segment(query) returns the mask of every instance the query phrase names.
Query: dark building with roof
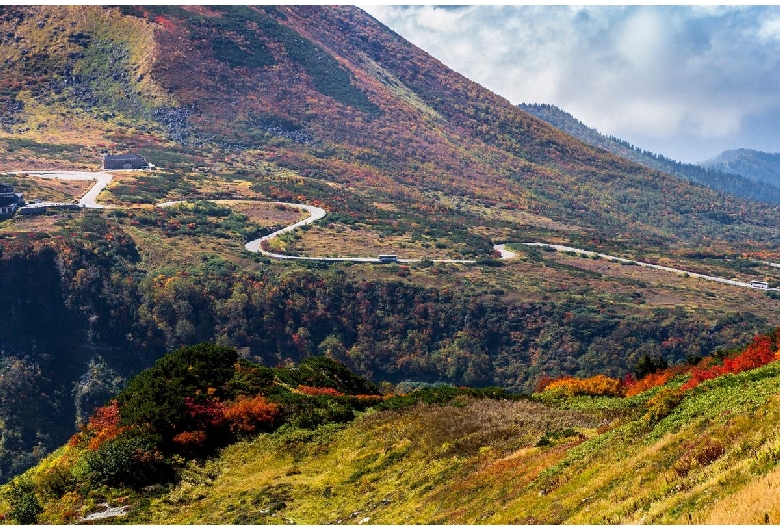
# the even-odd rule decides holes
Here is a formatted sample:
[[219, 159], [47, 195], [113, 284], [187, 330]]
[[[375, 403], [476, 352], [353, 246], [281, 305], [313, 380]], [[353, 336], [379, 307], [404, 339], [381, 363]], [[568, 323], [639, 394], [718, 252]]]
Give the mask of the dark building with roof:
[[14, 192], [14, 187], [7, 184], [0, 183], [0, 217], [4, 217], [13, 215], [17, 209], [19, 205], [23, 203], [23, 194]]
[[124, 154], [122, 155], [104, 155], [102, 169], [107, 170], [143, 170], [150, 169], [151, 165], [141, 156], [134, 154]]

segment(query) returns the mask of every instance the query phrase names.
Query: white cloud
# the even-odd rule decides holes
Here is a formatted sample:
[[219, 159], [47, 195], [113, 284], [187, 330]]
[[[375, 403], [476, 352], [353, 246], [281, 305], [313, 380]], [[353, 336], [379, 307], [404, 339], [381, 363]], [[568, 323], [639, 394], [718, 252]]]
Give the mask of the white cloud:
[[452, 68], [514, 102], [554, 103], [589, 125], [645, 148], [691, 162], [716, 154], [714, 146], [743, 147], [775, 145], [771, 150], [780, 151], [780, 125], [759, 116], [780, 110], [780, 7], [630, 6], [565, 7], [557, 6], [490, 6], [451, 8], [428, 6], [368, 6], [369, 13]]
[[774, 16], [762, 21], [761, 25], [758, 31], [758, 37], [764, 41], [776, 41], [780, 40], [780, 16]]

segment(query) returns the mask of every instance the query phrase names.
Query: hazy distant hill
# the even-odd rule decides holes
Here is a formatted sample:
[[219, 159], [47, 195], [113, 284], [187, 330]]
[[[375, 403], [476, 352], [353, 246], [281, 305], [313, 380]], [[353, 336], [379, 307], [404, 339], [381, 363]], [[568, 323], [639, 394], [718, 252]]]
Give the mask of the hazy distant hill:
[[590, 128], [565, 111], [553, 105], [543, 104], [519, 104], [518, 107], [583, 141], [589, 144], [606, 150], [614, 154], [654, 169], [677, 175], [719, 191], [750, 199], [773, 203], [780, 203], [780, 156], [743, 149], [725, 152], [719, 156], [698, 165], [678, 162], [658, 154], [638, 148], [623, 140], [601, 134], [594, 128]]
[[739, 174], [753, 181], [775, 186], [780, 186], [780, 153], [769, 153], [748, 149], [727, 150], [717, 156], [699, 163], [701, 165], [712, 170]]

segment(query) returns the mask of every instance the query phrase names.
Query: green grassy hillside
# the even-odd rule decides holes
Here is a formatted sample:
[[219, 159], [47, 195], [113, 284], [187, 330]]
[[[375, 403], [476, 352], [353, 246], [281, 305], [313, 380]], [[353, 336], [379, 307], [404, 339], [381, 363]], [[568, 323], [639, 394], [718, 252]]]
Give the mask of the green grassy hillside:
[[[62, 523], [89, 520], [150, 524], [370, 523], [375, 524], [752, 524], [773, 523], [780, 519], [776, 490], [780, 445], [777, 429], [780, 382], [777, 332], [695, 367], [678, 366], [649, 380], [610, 384], [608, 378], [581, 380], [575, 392], [553, 383], [533, 396], [514, 395], [493, 389], [475, 390], [438, 386], [394, 396], [357, 395], [375, 389], [328, 359], [313, 359], [297, 368], [276, 371], [241, 363], [231, 367], [236, 352], [204, 345], [174, 352], [134, 379], [113, 404], [102, 409], [73, 441], [0, 490], [0, 511], [8, 522]], [[148, 397], [162, 377], [168, 380], [164, 395], [184, 397], [183, 419], [173, 422], [138, 421], [139, 408], [131, 399]], [[733, 372], [692, 385], [714, 366]], [[209, 438], [198, 438], [188, 425], [193, 421], [207, 429]], [[264, 405], [233, 414], [237, 403], [256, 403], [261, 398]], [[148, 441], [143, 449], [122, 447], [141, 436]], [[145, 411], [160, 410], [169, 419], [176, 409], [145, 405]], [[215, 419], [225, 417], [231, 426], [221, 435]], [[199, 409], [189, 404], [198, 395]]]

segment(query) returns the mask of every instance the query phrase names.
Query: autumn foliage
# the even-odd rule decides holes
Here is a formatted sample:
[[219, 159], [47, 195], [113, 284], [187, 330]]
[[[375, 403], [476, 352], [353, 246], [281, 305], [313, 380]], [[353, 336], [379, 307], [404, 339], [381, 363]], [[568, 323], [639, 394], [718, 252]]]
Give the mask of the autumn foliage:
[[716, 357], [706, 357], [695, 366], [683, 365], [674, 366], [648, 375], [636, 381], [630, 374], [622, 381], [601, 375], [585, 379], [566, 377], [555, 379], [547, 377], [542, 378], [537, 385], [536, 392], [557, 391], [568, 396], [585, 395], [599, 396], [603, 395], [631, 397], [656, 387], [665, 385], [677, 376], [689, 373], [690, 377], [680, 388], [681, 393], [693, 389], [704, 381], [728, 374], [735, 374], [745, 371], [755, 369], [780, 359], [780, 328], [771, 333], [754, 337], [752, 343], [742, 350], [724, 358], [721, 364]]
[[126, 427], [119, 427], [119, 421], [120, 417], [118, 404], [116, 400], [112, 400], [108, 405], [97, 408], [87, 423], [80, 432], [71, 437], [68, 445], [73, 446], [79, 445], [83, 442], [87, 442], [87, 449], [95, 451], [106, 442], [113, 439], [126, 430]]
[[584, 379], [580, 379], [572, 377], [567, 377], [556, 380], [548, 384], [545, 389], [547, 391], [554, 391], [562, 393], [568, 396], [584, 395], [597, 396], [607, 396], [622, 397], [625, 393], [625, 388], [620, 380], [611, 378], [602, 375], [598, 375], [593, 377]]
[[667, 384], [670, 381], [675, 377], [690, 370], [690, 366], [675, 366], [658, 372], [649, 374], [637, 381], [631, 380], [624, 382], [626, 389], [626, 397], [634, 396], [653, 388]]
[[173, 437], [173, 442], [185, 448], [199, 447], [204, 445], [207, 439], [207, 434], [205, 431], [200, 430], [196, 431], [185, 431]]
[[224, 416], [230, 426], [232, 432], [238, 434], [250, 434], [270, 427], [275, 423], [279, 416], [279, 405], [269, 402], [264, 396], [257, 396], [250, 398], [243, 398], [224, 408]]
[[756, 336], [751, 344], [742, 352], [734, 356], [725, 359], [721, 365], [699, 368], [694, 368], [691, 372], [691, 378], [682, 386], [683, 390], [692, 389], [704, 381], [728, 374], [735, 374], [760, 367], [776, 360], [779, 352], [777, 341], [777, 333], [770, 335], [764, 335]]
[[344, 393], [337, 390], [333, 388], [322, 388], [303, 385], [299, 385], [297, 390], [302, 393], [311, 396], [316, 396], [325, 395], [335, 397], [340, 397], [345, 395]]

